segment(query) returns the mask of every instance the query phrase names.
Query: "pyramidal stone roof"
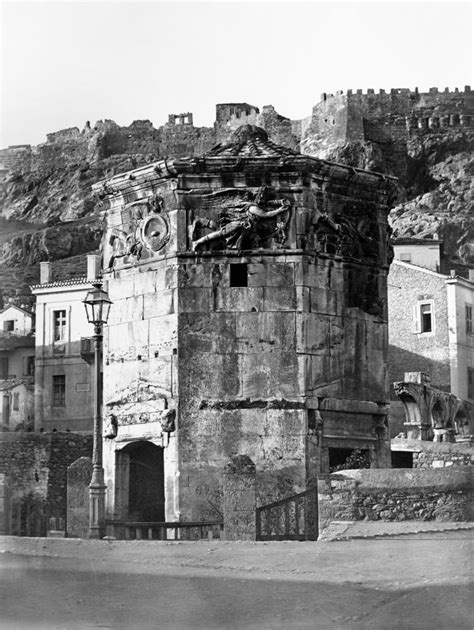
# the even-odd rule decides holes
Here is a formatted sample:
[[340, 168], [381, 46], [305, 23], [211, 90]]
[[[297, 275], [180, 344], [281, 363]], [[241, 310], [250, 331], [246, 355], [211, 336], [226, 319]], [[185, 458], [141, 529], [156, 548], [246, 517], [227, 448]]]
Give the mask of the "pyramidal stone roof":
[[106, 197], [110, 199], [119, 194], [130, 193], [150, 189], [166, 179], [188, 174], [195, 173], [237, 170], [269, 169], [275, 168], [279, 170], [287, 168], [317, 173], [321, 176], [350, 177], [354, 180], [354, 175], [360, 175], [358, 181], [370, 182], [377, 187], [385, 187], [388, 180], [395, 192], [397, 179], [389, 175], [367, 171], [351, 166], [322, 160], [277, 144], [269, 140], [267, 132], [258, 126], [247, 124], [236, 129], [228, 141], [217, 145], [203, 155], [169, 159], [164, 157], [158, 161], [95, 183], [91, 188], [102, 203]]
[[247, 124], [241, 126], [235, 130], [227, 143], [218, 144], [205, 154], [204, 157], [224, 157], [228, 156], [251, 157], [277, 157], [298, 156], [300, 154], [293, 150], [276, 144], [269, 140], [267, 132], [260, 127], [253, 125]]

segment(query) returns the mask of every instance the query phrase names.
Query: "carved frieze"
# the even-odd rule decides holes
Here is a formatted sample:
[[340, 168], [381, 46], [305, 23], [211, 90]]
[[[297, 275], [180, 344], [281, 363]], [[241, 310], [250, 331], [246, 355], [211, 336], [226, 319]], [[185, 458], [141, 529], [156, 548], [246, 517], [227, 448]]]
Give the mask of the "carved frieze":
[[265, 185], [256, 190], [235, 188], [224, 189], [199, 197], [199, 215], [192, 220], [189, 227], [190, 246], [195, 251], [206, 249], [247, 249], [282, 246], [287, 239], [287, 231], [291, 210], [291, 204], [287, 199], [276, 196], [275, 192]]
[[153, 422], [161, 422], [163, 432], [173, 432], [175, 429], [175, 424], [176, 410], [172, 409], [167, 409], [159, 412], [145, 412], [127, 413], [117, 416], [116, 421], [117, 426], [123, 426], [141, 424], [147, 424]]
[[124, 259], [124, 262], [135, 262], [148, 257], [164, 248], [170, 237], [170, 229], [168, 219], [164, 211], [164, 200], [159, 194], [149, 199], [137, 201], [127, 205], [121, 211], [122, 222], [120, 227], [112, 227], [105, 234], [103, 243], [104, 261], [104, 268], [109, 269], [113, 268], [117, 259]]
[[358, 261], [377, 261], [379, 254], [379, 240], [377, 222], [369, 216], [337, 213], [333, 215], [324, 213], [319, 216], [314, 228], [316, 250], [326, 254], [339, 256]]
[[[112, 439], [117, 437], [120, 427], [126, 427], [132, 425], [145, 425], [155, 423], [154, 431], [161, 433], [172, 433], [175, 429], [176, 409], [169, 409], [169, 401], [170, 393], [151, 382], [142, 378], [135, 381], [112, 397], [106, 403], [107, 411], [104, 418], [103, 431], [104, 438]], [[156, 427], [157, 422], [161, 429]]]

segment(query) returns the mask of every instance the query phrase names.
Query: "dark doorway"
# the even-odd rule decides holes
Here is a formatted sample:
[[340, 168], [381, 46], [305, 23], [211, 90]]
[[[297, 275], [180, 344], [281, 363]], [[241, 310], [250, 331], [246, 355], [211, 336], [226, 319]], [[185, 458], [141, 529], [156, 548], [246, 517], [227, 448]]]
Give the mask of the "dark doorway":
[[329, 448], [329, 472], [331, 473], [340, 470], [353, 469], [370, 468], [370, 453], [368, 449], [331, 448]]
[[130, 521], [151, 522], [161, 522], [165, 520], [164, 473], [163, 448], [156, 446], [150, 442], [140, 441], [127, 446], [124, 451], [129, 457], [128, 515]]
[[413, 468], [413, 452], [403, 451], [391, 451], [391, 460], [392, 468]]

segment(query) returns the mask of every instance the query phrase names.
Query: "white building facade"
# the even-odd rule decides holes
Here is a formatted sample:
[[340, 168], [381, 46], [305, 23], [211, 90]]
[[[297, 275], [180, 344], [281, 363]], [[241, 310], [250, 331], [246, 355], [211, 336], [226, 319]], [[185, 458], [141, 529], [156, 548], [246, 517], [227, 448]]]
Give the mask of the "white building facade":
[[93, 346], [92, 341], [93, 327], [88, 323], [83, 302], [97, 275], [98, 257], [93, 255], [88, 257], [88, 277], [52, 282], [49, 263], [42, 263], [41, 283], [32, 287], [32, 291], [36, 298], [36, 358], [35, 381], [35, 430], [54, 431], [70, 431], [78, 433], [91, 433], [93, 426]]

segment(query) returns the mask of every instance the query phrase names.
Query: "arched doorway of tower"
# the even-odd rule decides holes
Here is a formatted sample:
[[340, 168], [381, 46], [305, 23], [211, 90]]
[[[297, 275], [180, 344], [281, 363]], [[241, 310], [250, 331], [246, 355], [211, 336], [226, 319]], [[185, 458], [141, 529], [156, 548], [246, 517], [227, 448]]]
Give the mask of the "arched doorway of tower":
[[143, 522], [163, 522], [165, 517], [164, 467], [163, 448], [159, 447], [148, 441], [137, 441], [128, 445], [116, 453], [116, 506], [118, 515], [125, 520]]

